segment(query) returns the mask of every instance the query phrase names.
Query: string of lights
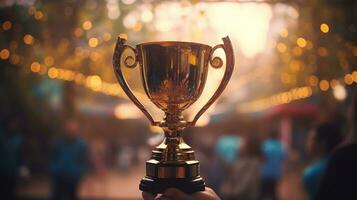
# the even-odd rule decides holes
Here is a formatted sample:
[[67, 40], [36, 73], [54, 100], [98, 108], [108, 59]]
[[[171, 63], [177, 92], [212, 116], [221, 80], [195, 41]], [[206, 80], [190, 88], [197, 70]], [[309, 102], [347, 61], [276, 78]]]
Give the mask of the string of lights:
[[[343, 78], [339, 80], [338, 79], [326, 80], [320, 80], [315, 76], [311, 76], [309, 79], [309, 85], [293, 88], [287, 91], [277, 93], [267, 97], [243, 103], [237, 107], [237, 111], [245, 113], [250, 112], [258, 112], [278, 105], [285, 104], [295, 101], [311, 97], [313, 93], [320, 91], [325, 92], [332, 88], [335, 97], [339, 100], [345, 99], [346, 93], [344, 86], [347, 85], [357, 84], [357, 71], [345, 74]], [[62, 68], [51, 67], [44, 73], [41, 69], [41, 65], [37, 62], [33, 62], [30, 67], [31, 72], [47, 76], [51, 79], [73, 82], [78, 85], [88, 88], [92, 91], [101, 93], [106, 95], [127, 98], [117, 83], [111, 83], [103, 81], [99, 75], [92, 75], [86, 76], [79, 72]]]
[[331, 88], [336, 99], [341, 101], [345, 99], [347, 94], [345, 87], [347, 85], [357, 84], [357, 71], [353, 71], [355, 72], [345, 74], [344, 77], [339, 80], [337, 79], [333, 79], [329, 81], [327, 80], [320, 80], [315, 76], [311, 76], [309, 79], [309, 85], [300, 87], [296, 87], [287, 91], [277, 93], [270, 96], [255, 100], [243, 103], [237, 107], [237, 111], [242, 112], [256, 112], [264, 110], [275, 106], [289, 103], [295, 101], [311, 97], [314, 92], [326, 92]]
[[85, 87], [92, 91], [101, 93], [106, 95], [119, 97], [126, 98], [120, 86], [116, 83], [110, 83], [102, 80], [102, 78], [98, 75], [93, 75], [85, 76], [83, 73], [63, 68], [54, 67], [50, 67], [48, 70], [43, 68], [39, 62], [33, 62], [30, 67], [31, 72], [41, 75], [47, 76], [51, 79], [61, 80], [64, 81], [73, 82], [77, 85]]

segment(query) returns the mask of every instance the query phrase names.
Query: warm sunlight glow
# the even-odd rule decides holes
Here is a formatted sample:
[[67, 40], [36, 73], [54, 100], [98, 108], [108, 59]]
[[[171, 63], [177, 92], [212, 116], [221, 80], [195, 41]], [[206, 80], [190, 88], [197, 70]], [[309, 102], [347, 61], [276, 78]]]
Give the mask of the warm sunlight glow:
[[265, 50], [266, 45], [267, 41], [267, 34], [269, 30], [269, 23], [272, 16], [272, 12], [271, 8], [268, 4], [260, 3], [248, 3], [244, 4], [228, 3], [220, 4], [211, 5], [208, 10], [208, 15], [210, 24], [213, 30], [217, 32], [217, 35], [222, 36], [229, 35], [239, 44], [239, 48], [241, 49], [245, 56], [249, 57], [253, 57], [257, 54]]
[[141, 118], [142, 114], [140, 110], [132, 103], [130, 102], [131, 103], [126, 103], [117, 105], [114, 110], [114, 115], [119, 119], [136, 119]]

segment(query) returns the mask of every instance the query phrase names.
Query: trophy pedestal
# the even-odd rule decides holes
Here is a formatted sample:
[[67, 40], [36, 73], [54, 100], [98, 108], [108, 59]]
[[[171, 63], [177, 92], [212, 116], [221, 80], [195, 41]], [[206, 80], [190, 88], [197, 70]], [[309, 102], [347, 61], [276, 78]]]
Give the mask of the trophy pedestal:
[[162, 193], [165, 190], [169, 188], [176, 188], [186, 193], [192, 193], [205, 190], [205, 184], [202, 178], [199, 173], [199, 161], [195, 160], [194, 151], [185, 143], [183, 141], [181, 137], [173, 139], [179, 143], [171, 151], [169, 145], [167, 147], [166, 143], [171, 139], [166, 138], [164, 142], [153, 150], [152, 154], [151, 159], [146, 162], [146, 175], [141, 181], [139, 188], [143, 191], [154, 194]]
[[146, 164], [146, 171], [147, 175], [142, 179], [140, 184], [139, 189], [146, 192], [154, 194], [162, 193], [164, 191], [169, 188], [175, 188], [179, 189], [184, 192], [189, 194], [205, 190], [205, 185], [204, 180], [200, 177], [199, 172], [199, 162], [195, 160], [185, 162], [180, 164], [176, 163], [160, 163], [155, 160], [149, 160]]

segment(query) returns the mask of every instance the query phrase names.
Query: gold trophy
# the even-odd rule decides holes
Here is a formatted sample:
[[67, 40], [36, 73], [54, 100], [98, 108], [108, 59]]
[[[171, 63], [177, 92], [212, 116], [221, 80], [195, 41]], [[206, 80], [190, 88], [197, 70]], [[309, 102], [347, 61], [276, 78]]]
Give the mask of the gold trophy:
[[[222, 38], [223, 44], [216, 45], [214, 48], [204, 44], [189, 42], [168, 41], [160, 42], [153, 42], [138, 44], [135, 49], [131, 46], [125, 45], [126, 40], [119, 37], [117, 41], [113, 58], [113, 64], [116, 76], [124, 92], [145, 115], [150, 121], [153, 126], [159, 126], [164, 130], [165, 136], [165, 140], [152, 151], [151, 159], [146, 162], [146, 175], [141, 181], [139, 188], [143, 191], [155, 194], [163, 192], [166, 188], [175, 187], [187, 193], [192, 193], [205, 190], [205, 184], [199, 172], [199, 161], [195, 159], [194, 151], [184, 141], [181, 135], [183, 131], [186, 127], [194, 126], [199, 117], [214, 103], [224, 90], [233, 72], [234, 63], [233, 49], [229, 37]], [[224, 74], [221, 82], [216, 91], [203, 107], [200, 109], [192, 121], [186, 121], [181, 113], [191, 106], [200, 96], [205, 86], [209, 64], [214, 68], [220, 68], [224, 65], [222, 59], [213, 55], [215, 50], [221, 48], [224, 50], [226, 57], [226, 65]], [[122, 67], [134, 68], [139, 65], [144, 90], [149, 99], [159, 108], [165, 113], [165, 118], [156, 122], [144, 106], [133, 93], [129, 87], [122, 71]], [[132, 53], [125, 55], [128, 51]]]

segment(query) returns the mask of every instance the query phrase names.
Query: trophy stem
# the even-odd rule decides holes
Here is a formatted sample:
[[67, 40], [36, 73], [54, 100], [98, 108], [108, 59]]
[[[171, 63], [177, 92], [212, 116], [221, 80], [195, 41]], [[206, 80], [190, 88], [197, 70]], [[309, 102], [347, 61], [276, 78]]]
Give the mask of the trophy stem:
[[187, 125], [187, 122], [185, 121], [184, 120], [182, 113], [183, 112], [175, 107], [171, 107], [166, 111], [165, 112], [165, 117], [161, 123], [160, 122], [160, 127], [163, 128], [165, 135], [167, 138], [174, 137], [180, 137], [181, 135], [181, 133]]

